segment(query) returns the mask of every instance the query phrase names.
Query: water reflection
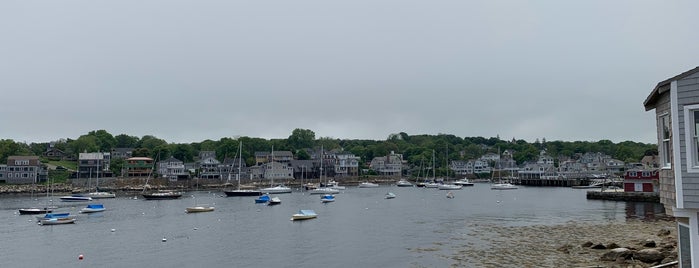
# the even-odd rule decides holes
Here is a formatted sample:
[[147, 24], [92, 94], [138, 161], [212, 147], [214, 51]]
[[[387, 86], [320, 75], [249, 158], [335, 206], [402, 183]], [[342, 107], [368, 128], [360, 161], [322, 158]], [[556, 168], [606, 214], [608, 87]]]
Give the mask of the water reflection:
[[659, 203], [641, 202], [626, 202], [626, 219], [632, 219], [653, 220], [657, 218], [665, 217], [665, 211], [663, 205]]

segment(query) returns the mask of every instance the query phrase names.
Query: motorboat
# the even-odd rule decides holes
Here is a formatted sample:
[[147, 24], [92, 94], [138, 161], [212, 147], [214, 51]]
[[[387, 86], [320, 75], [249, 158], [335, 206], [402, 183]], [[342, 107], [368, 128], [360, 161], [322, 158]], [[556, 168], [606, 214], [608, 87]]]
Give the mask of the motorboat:
[[92, 192], [84, 194], [85, 196], [90, 197], [93, 199], [101, 199], [110, 198], [114, 198], [117, 196], [113, 193], [107, 192], [98, 191], [96, 192]]
[[328, 188], [330, 188], [336, 190], [345, 190], [346, 188], [345, 186], [341, 186], [334, 180], [329, 180], [324, 186]]
[[21, 215], [40, 214], [51, 213], [53, 209], [49, 208], [21, 208], [23, 209], [19, 209], [19, 214]]
[[492, 190], [508, 190], [517, 189], [518, 187], [510, 183], [495, 183], [497, 184], [492, 184], [491, 187]]
[[358, 185], [359, 188], [374, 188], [379, 187], [379, 185], [375, 183], [367, 182], [363, 182]]
[[327, 203], [336, 201], [334, 195], [330, 194], [326, 194], [322, 196], [321, 197], [320, 199], [322, 203]]
[[292, 215], [291, 220], [294, 221], [299, 220], [303, 220], [312, 219], [317, 217], [317, 215], [314, 210], [301, 210], [297, 213]]
[[466, 186], [474, 186], [474, 183], [469, 180], [464, 178], [453, 182], [453, 184], [457, 185]]
[[396, 197], [396, 195], [394, 193], [390, 192], [388, 192], [387, 194], [386, 192], [385, 199], [392, 199]]
[[268, 201], [268, 205], [270, 206], [277, 205], [281, 204], [281, 199], [278, 197], [273, 197]]
[[47, 218], [49, 219], [44, 219], [40, 220], [40, 225], [51, 225], [66, 224], [70, 224], [74, 223], [76, 219], [74, 218]]
[[181, 197], [183, 193], [171, 191], [156, 191], [158, 192], [146, 193], [141, 195], [147, 200], [166, 200], [177, 199]]
[[87, 196], [81, 195], [73, 195], [69, 196], [66, 196], [60, 197], [60, 200], [64, 202], [81, 202], [92, 201], [92, 198]]
[[279, 185], [272, 187], [271, 187], [260, 189], [260, 192], [265, 193], [275, 194], [290, 193], [292, 192], [292, 189], [289, 187], [282, 185], [284, 184], [279, 184]]
[[190, 207], [187, 207], [185, 210], [186, 213], [209, 212], [212, 211], [214, 211], [215, 208], [213, 206], [209, 206], [206, 204], [201, 204], [199, 205], [194, 206]]
[[311, 190], [308, 191], [309, 194], [336, 194], [340, 193], [340, 191], [336, 189], [328, 187], [322, 187], [318, 188]]
[[259, 197], [255, 199], [255, 203], [265, 203], [269, 202], [271, 198], [270, 197], [269, 195], [265, 194], [266, 195], [259, 196]]
[[453, 199], [455, 197], [453, 193], [452, 192], [448, 192], [446, 196], [448, 199]]
[[462, 189], [462, 185], [450, 184], [440, 184], [438, 187], [439, 190], [460, 190]]
[[303, 185], [304, 189], [306, 190], [310, 190], [317, 189], [318, 187], [318, 185], [313, 183], [307, 183]]
[[427, 188], [439, 188], [440, 184], [441, 185], [440, 183], [432, 182], [428, 182], [424, 184], [424, 187]]
[[262, 192], [258, 190], [242, 189], [237, 189], [235, 190], [228, 190], [224, 191], [225, 195], [230, 197], [231, 196], [258, 196], [262, 194]]
[[88, 204], [86, 207], [81, 209], [80, 212], [81, 213], [92, 213], [105, 211], [107, 209], [102, 205], [104, 204]]
[[399, 180], [396, 184], [396, 186], [401, 187], [413, 187], [414, 185], [410, 182], [404, 179]]
[[41, 216], [36, 216], [37, 220], [38, 221], [55, 218], [73, 218], [73, 220], [76, 216], [69, 213], [48, 213]]

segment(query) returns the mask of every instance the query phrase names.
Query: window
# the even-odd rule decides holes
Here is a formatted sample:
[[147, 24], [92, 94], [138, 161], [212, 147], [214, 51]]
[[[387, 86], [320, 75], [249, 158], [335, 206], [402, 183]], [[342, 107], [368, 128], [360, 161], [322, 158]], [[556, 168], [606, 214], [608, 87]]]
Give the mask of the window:
[[699, 103], [694, 105], [688, 105], [684, 107], [684, 129], [685, 141], [684, 145], [686, 148], [686, 158], [687, 172], [694, 173], [699, 173]]
[[670, 115], [666, 114], [659, 117], [661, 131], [661, 143], [662, 141], [661, 150], [661, 160], [664, 168], [671, 168], [670, 149], [670, 125], [669, 116]]

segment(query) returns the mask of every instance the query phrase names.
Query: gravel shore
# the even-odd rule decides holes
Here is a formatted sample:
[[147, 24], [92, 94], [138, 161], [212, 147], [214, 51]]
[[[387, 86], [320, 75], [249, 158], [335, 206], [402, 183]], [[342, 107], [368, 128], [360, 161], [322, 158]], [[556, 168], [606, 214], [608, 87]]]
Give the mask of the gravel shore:
[[[644, 220], [630, 219], [623, 223], [614, 222], [604, 223], [583, 223], [571, 222], [559, 225], [543, 226], [501, 227], [503, 226], [474, 224], [469, 227], [470, 232], [462, 237], [453, 237], [451, 243], [454, 247], [454, 255], [444, 257], [454, 261], [452, 267], [651, 267], [661, 262], [646, 263], [633, 259], [610, 261], [603, 261], [602, 256], [613, 248], [620, 247], [636, 250], [651, 248], [661, 251], [667, 256], [661, 263], [677, 260], [676, 224], [672, 218], [660, 218], [662, 219]], [[596, 246], [605, 248], [601, 249], [592, 249]]]

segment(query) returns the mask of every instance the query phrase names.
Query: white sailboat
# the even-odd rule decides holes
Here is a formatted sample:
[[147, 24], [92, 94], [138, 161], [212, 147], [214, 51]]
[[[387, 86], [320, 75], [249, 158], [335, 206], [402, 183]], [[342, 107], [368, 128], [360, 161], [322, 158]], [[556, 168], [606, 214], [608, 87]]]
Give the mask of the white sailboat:
[[[271, 187], [259, 189], [263, 193], [274, 194], [291, 193], [292, 189], [282, 184], [281, 184], [274, 186], [273, 177], [272, 175], [270, 185], [272, 185]], [[270, 164], [274, 163], [274, 155], [273, 146], [271, 155], [272, 157]], [[274, 167], [273, 164], [272, 167]]]
[[[258, 190], [244, 189], [240, 189], [240, 181], [242, 162], [242, 139], [239, 143], [239, 151], [238, 156], [239, 160], [238, 167], [238, 174], [236, 175], [237, 183], [237, 189], [233, 190], [223, 190], [227, 197], [228, 196], [259, 196], [263, 193], [262, 192]], [[229, 180], [230, 178], [230, 172], [229, 174]]]
[[95, 190], [94, 192], [86, 193], [85, 196], [90, 197], [93, 199], [114, 198], [116, 197], [114, 193], [101, 191], [99, 189], [99, 178], [101, 166], [98, 158], [98, 169], [96, 175], [96, 183]]
[[[312, 189], [307, 192], [310, 194], [336, 194], [341, 192], [337, 189], [332, 188], [327, 185], [327, 183], [326, 182], [325, 187], [317, 187], [316, 189]], [[321, 145], [320, 162], [320, 180], [322, 183], [324, 173], [323, 166], [324, 159], [323, 154], [323, 148]]]
[[[438, 189], [441, 190], [461, 190], [463, 186], [451, 183], [446, 183], [438, 186]], [[449, 167], [448, 148], [447, 146], [445, 163], [446, 174], [447, 172], [446, 177], [448, 180], [449, 176]]]
[[[196, 200], [197, 200], [195, 195], [191, 195], [194, 201], [194, 206], [186, 207], [185, 212], [187, 213], [206, 212], [214, 211], [215, 207], [211, 206], [207, 204], [200, 204], [198, 205]], [[198, 190], [199, 181], [197, 178], [197, 183], [196, 190]]]

